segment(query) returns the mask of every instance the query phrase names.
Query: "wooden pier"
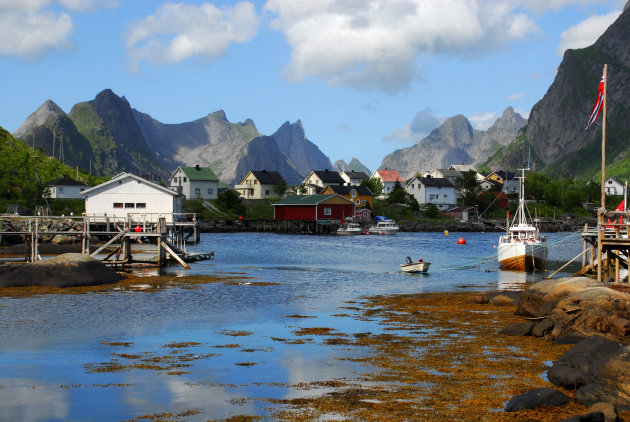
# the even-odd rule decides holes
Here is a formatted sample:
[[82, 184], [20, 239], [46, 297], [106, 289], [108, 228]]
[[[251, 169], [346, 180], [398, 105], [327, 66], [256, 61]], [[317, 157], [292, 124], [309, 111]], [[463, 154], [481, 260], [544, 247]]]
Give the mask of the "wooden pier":
[[578, 276], [590, 274], [597, 277], [597, 281], [612, 282], [621, 282], [620, 274], [622, 269], [628, 270], [628, 259], [630, 252], [630, 212], [618, 211], [600, 211], [598, 215], [598, 222], [596, 227], [591, 228], [585, 226], [582, 236], [584, 243], [584, 248], [582, 258], [582, 269], [574, 275]]
[[[163, 266], [175, 261], [186, 268], [190, 268], [187, 263], [194, 260], [209, 259], [214, 256], [213, 252], [193, 254], [186, 253], [186, 243], [197, 243], [200, 239], [199, 223], [195, 213], [157, 214], [144, 213], [142, 214], [129, 214], [125, 217], [114, 217], [102, 215], [62, 216], [26, 216], [0, 215], [0, 245], [3, 238], [18, 236], [25, 245], [25, 261], [30, 262], [40, 260], [39, 248], [40, 242], [47, 241], [55, 242], [55, 237], [64, 237], [74, 243], [81, 243], [81, 253], [99, 259], [106, 264], [116, 267], [135, 266]], [[142, 253], [135, 257], [132, 251], [132, 244], [144, 245]], [[72, 237], [78, 238], [73, 242]], [[93, 245], [98, 242], [98, 247]]]

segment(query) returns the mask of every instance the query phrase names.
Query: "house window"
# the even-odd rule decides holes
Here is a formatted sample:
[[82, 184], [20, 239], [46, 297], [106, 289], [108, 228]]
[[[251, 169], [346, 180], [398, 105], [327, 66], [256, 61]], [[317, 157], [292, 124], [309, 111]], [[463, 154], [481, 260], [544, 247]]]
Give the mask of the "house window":
[[446, 194], [444, 194], [443, 197], [446, 198], [449, 196]]
[[200, 195], [200, 188], [195, 188], [195, 192], [194, 190], [195, 195]]
[[137, 208], [146, 208], [146, 203], [136, 203], [135, 206]]
[[59, 193], [63, 193], [63, 187], [59, 186], [61, 187], [58, 187], [57, 192]]
[[411, 184], [411, 189], [414, 189], [414, 184]]
[[356, 189], [352, 189], [352, 198], [355, 198], [357, 194]]
[[332, 215], [332, 211], [331, 208], [324, 208], [324, 215], [328, 215], [326, 216]]
[[208, 194], [211, 195], [213, 194], [213, 188], [208, 188], [207, 191]]
[[270, 195], [270, 190], [265, 190], [265, 195], [268, 196]]
[[113, 208], [123, 208], [123, 203], [114, 203], [113, 206]]
[[133, 203], [125, 203], [125, 208], [134, 208], [135, 204]]
[[361, 201], [360, 199], [356, 199], [356, 205], [360, 205]]
[[257, 180], [254, 180], [254, 184], [257, 184]]
[[363, 206], [368, 206], [368, 200], [363, 200]]

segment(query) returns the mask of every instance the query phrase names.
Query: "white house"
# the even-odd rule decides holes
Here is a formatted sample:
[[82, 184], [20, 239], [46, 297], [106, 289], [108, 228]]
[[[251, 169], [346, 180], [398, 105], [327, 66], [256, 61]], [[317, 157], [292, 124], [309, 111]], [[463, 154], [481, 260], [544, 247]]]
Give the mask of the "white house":
[[344, 180], [347, 186], [360, 186], [363, 180], [369, 179], [369, 175], [363, 172], [356, 172], [353, 170], [349, 171], [344, 171], [339, 174]]
[[121, 173], [109, 181], [85, 190], [81, 193], [85, 200], [86, 215], [97, 217], [131, 217], [133, 222], [157, 222], [160, 217], [165, 217], [167, 222], [173, 222], [173, 213], [181, 213], [183, 197], [176, 191], [154, 183], [135, 175], [127, 173]]
[[608, 195], [623, 195], [624, 193], [625, 186], [621, 182], [616, 179], [612, 177], [609, 177], [605, 182], [605, 194]]
[[377, 178], [381, 180], [383, 184], [383, 191], [379, 198], [385, 198], [391, 192], [394, 187], [396, 182], [399, 182], [404, 188], [405, 183], [396, 170], [383, 169], [374, 171], [370, 178]]
[[169, 179], [169, 187], [176, 188], [188, 199], [216, 199], [218, 195], [218, 185], [219, 179], [210, 168], [197, 165], [194, 167], [178, 167], [172, 174]]
[[309, 195], [316, 194], [320, 194], [326, 187], [331, 185], [342, 186], [346, 183], [344, 180], [337, 172], [326, 170], [322, 171], [311, 171], [304, 180], [303, 183], [307, 190], [306, 194]]
[[85, 184], [70, 178], [66, 174], [62, 177], [54, 180], [47, 184], [51, 199], [82, 199], [81, 192], [90, 187]]
[[450, 170], [455, 170], [460, 172], [461, 173], [469, 171], [473, 171], [477, 172], [477, 170], [474, 166], [473, 164], [465, 164], [461, 163], [463, 164], [454, 164], [450, 166], [449, 167]]
[[457, 202], [455, 187], [445, 178], [414, 177], [408, 181], [406, 186], [407, 192], [415, 198], [421, 206], [430, 204], [431, 203], [437, 206], [439, 209], [444, 210], [453, 207]]

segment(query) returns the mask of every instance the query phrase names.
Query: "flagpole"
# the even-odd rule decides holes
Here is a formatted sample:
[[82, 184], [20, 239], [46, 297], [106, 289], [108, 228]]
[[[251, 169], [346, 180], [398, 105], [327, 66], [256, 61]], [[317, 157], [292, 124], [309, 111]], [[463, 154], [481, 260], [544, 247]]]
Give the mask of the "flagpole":
[[607, 73], [607, 64], [604, 64], [603, 79], [604, 84], [603, 89], [603, 113], [602, 136], [602, 147], [601, 192], [601, 206], [598, 213], [598, 226], [597, 235], [598, 239], [597, 244], [597, 281], [601, 282], [602, 280], [603, 251], [602, 244], [604, 237], [603, 231], [605, 230], [604, 222], [605, 202], [605, 145], [606, 111], [606, 95]]
[[606, 134], [606, 106], [607, 68], [607, 64], [605, 64], [603, 74], [604, 83], [603, 94], [603, 108], [602, 131], [602, 163], [601, 196], [601, 206], [602, 210], [605, 210], [605, 156]]

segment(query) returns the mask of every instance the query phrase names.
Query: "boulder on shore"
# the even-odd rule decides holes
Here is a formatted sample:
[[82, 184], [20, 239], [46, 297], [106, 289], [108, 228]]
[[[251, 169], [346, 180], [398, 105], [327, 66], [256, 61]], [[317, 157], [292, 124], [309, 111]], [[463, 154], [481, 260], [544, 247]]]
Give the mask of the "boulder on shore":
[[76, 253], [67, 253], [48, 259], [18, 266], [7, 266], [0, 268], [0, 287], [18, 287], [37, 286], [60, 287], [90, 286], [115, 283], [121, 280], [122, 276], [110, 269], [103, 263], [89, 256]]

